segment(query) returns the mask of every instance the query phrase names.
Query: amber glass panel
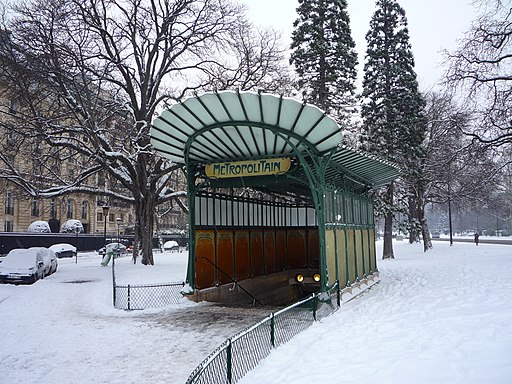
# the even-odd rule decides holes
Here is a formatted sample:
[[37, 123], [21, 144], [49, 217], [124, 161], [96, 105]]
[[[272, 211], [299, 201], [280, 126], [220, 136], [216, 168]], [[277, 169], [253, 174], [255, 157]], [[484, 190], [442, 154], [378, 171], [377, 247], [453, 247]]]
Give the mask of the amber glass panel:
[[307, 230], [308, 234], [308, 264], [310, 268], [319, 268], [319, 236], [318, 229], [314, 228], [310, 228]]
[[356, 279], [356, 257], [355, 253], [354, 234], [354, 230], [348, 228], [346, 231], [347, 250], [348, 266], [348, 270], [349, 280], [352, 284]]
[[326, 259], [328, 274], [328, 283], [330, 286], [335, 283], [337, 279], [336, 266], [336, 260], [335, 243], [334, 230], [330, 229], [326, 229], [325, 233], [326, 243], [326, 255], [327, 261]]
[[375, 231], [376, 230], [372, 229], [369, 231], [370, 241], [369, 245], [370, 247], [370, 264], [371, 272], [375, 272], [377, 268], [376, 267], [376, 258], [375, 239]]
[[215, 285], [215, 271], [214, 267], [215, 259], [214, 231], [198, 230], [196, 232], [196, 288], [201, 289], [211, 287]]
[[343, 288], [347, 285], [347, 262], [346, 241], [346, 237], [345, 230], [338, 229], [336, 232], [337, 256], [338, 260], [338, 273], [339, 277], [340, 287]]
[[364, 272], [367, 276], [370, 272], [370, 256], [369, 241], [369, 237], [368, 230], [366, 229], [362, 231], [363, 252], [364, 258]]
[[306, 268], [306, 231], [303, 229], [288, 229], [287, 248], [287, 252], [288, 268], [291, 269]]
[[286, 252], [286, 241], [287, 237], [286, 230], [276, 230], [276, 249], [277, 265], [278, 271], [282, 271], [286, 269], [286, 259], [287, 261]]
[[357, 273], [359, 278], [362, 278], [364, 274], [363, 269], [364, 265], [363, 260], [363, 255], [362, 234], [362, 230], [358, 229], [359, 230], [355, 230], [355, 244], [357, 268]]
[[275, 234], [274, 230], [264, 230], [264, 249], [265, 269], [266, 273], [274, 273], [276, 270], [276, 253], [275, 238]]
[[246, 279], [250, 277], [250, 264], [249, 241], [249, 231], [243, 230], [236, 230], [235, 233], [235, 260], [236, 276], [237, 280], [242, 280]]
[[250, 230], [251, 252], [252, 276], [255, 277], [260, 276], [264, 274], [263, 244], [263, 236], [261, 230]]
[[233, 235], [232, 231], [218, 231], [217, 236], [217, 252], [218, 280], [220, 284], [226, 284], [232, 282], [234, 278], [233, 253]]

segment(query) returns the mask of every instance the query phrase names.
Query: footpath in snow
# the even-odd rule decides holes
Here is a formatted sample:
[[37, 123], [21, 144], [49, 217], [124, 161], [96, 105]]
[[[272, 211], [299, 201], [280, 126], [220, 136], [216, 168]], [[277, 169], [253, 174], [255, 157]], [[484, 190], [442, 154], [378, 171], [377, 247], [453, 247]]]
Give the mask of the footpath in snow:
[[[446, 243], [435, 243], [433, 251], [423, 254], [421, 244], [410, 245], [406, 242], [395, 242], [396, 260], [379, 261], [382, 282], [369, 293], [345, 305], [334, 315], [325, 319], [280, 348], [241, 381], [242, 384], [264, 384], [288, 382], [317, 382], [325, 384], [359, 383], [402, 384], [455, 384], [508, 384], [512, 382], [512, 245], [479, 245], [458, 243], [451, 247]], [[382, 244], [378, 243], [379, 255]]]
[[[433, 251], [423, 255], [421, 245], [395, 242], [396, 261], [379, 261], [382, 282], [369, 293], [343, 306], [340, 311], [318, 323], [277, 350], [241, 381], [245, 384], [257, 384], [305, 381], [337, 384], [342, 383], [479, 383], [508, 384], [512, 382], [512, 308], [512, 246], [461, 244], [436, 243]], [[145, 384], [184, 383], [193, 369], [225, 339], [266, 316], [271, 309], [233, 309], [204, 303], [196, 304], [183, 299], [180, 304], [164, 308], [130, 312], [113, 309], [112, 304], [112, 276], [110, 267], [100, 267], [100, 257], [95, 253], [80, 255], [76, 265], [74, 259], [60, 259], [57, 273], [31, 286], [0, 285], [0, 383], [79, 384], [94, 383]], [[187, 253], [155, 253], [156, 265], [152, 267], [131, 264], [130, 257], [116, 261], [116, 278], [119, 284], [151, 283], [181, 281], [185, 275]]]

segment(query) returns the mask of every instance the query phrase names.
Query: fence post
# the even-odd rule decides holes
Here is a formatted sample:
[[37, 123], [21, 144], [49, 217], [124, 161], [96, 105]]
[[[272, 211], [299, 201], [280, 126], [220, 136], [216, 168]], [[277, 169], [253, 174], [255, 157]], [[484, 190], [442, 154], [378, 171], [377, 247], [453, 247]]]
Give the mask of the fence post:
[[232, 343], [231, 338], [228, 339], [227, 354], [227, 380], [228, 384], [231, 384], [232, 382]]
[[[112, 276], [113, 294], [113, 305], [116, 309], [116, 289], [115, 270], [115, 255], [116, 254], [112, 255]], [[106, 253], [106, 250], [105, 251]]]
[[336, 284], [337, 284], [337, 303], [339, 309], [341, 305], [341, 296], [339, 280], [338, 280]]
[[128, 284], [127, 300], [127, 304], [128, 310], [131, 310], [130, 303], [130, 284]]
[[315, 294], [313, 294], [313, 298], [312, 302], [313, 308], [313, 315], [314, 321], [317, 321], [317, 315], [316, 317], [317, 307], [317, 295]]
[[271, 316], [271, 320], [270, 324], [271, 328], [271, 345], [273, 349], [275, 346], [275, 323], [274, 314], [272, 311]]

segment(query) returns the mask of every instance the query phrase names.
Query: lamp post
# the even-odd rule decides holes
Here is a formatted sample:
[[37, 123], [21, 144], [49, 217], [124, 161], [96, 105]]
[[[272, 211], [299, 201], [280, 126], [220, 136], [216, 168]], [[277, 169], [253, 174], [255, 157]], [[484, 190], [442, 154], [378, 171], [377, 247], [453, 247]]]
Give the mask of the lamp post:
[[120, 241], [120, 230], [121, 218], [116, 218], [117, 230], [117, 249], [119, 253]]
[[113, 304], [115, 308], [116, 302], [116, 291], [115, 270], [115, 259], [118, 254], [119, 256], [120, 246], [120, 228], [121, 220], [120, 218], [116, 218], [117, 232], [117, 244], [115, 248], [114, 249], [114, 253], [112, 256], [112, 270], [113, 292]]
[[107, 219], [109, 211], [109, 206], [107, 205], [106, 205], [102, 206], [102, 207], [104, 219], [104, 247], [106, 247], [106, 237]]

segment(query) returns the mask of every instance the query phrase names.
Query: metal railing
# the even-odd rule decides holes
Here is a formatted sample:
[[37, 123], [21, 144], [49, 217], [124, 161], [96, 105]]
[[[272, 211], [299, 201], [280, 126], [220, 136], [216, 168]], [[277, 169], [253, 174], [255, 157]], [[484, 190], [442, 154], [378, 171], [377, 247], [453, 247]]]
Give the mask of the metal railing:
[[169, 282], [171, 283], [148, 284], [140, 284], [114, 285], [114, 307], [118, 309], [135, 310], [160, 307], [172, 304], [177, 304], [182, 297], [181, 291], [185, 284], [182, 282]]
[[235, 384], [247, 373], [257, 366], [260, 361], [268, 356], [273, 348], [285, 343], [293, 337], [306, 329], [315, 322], [335, 312], [340, 306], [340, 297], [339, 284], [335, 283], [328, 291], [314, 294], [303, 300], [272, 314], [258, 323], [228, 339], [207, 357], [191, 374], [185, 384]]

